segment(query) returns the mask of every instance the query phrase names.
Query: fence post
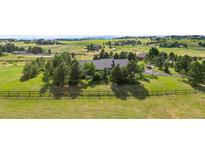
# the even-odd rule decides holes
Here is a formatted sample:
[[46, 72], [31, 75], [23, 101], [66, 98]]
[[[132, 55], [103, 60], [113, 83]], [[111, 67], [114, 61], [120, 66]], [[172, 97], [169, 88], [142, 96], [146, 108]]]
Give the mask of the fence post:
[[8, 98], [10, 96], [10, 92], [8, 90]]
[[29, 98], [30, 96], [30, 90], [29, 92]]
[[186, 95], [186, 91], [185, 89], [185, 93]]

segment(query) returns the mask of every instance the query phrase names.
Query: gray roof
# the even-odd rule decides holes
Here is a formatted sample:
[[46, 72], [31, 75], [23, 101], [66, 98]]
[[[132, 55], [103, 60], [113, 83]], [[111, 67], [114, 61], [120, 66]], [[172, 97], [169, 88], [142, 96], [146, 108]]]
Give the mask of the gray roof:
[[136, 56], [139, 58], [144, 58], [142, 59], [146, 58], [147, 54], [148, 53], [141, 53]]
[[15, 54], [26, 54], [28, 52], [24, 51], [15, 51], [11, 53]]
[[115, 59], [114, 62], [115, 65], [119, 64], [121, 67], [126, 66], [128, 63], [129, 62], [128, 59]]
[[101, 59], [99, 60], [81, 60], [79, 61], [81, 66], [85, 64], [85, 63], [92, 62], [95, 66], [97, 70], [101, 70], [105, 68], [112, 68], [114, 64], [115, 65], [119, 64], [121, 67], [127, 65], [128, 61], [129, 63], [128, 59]]

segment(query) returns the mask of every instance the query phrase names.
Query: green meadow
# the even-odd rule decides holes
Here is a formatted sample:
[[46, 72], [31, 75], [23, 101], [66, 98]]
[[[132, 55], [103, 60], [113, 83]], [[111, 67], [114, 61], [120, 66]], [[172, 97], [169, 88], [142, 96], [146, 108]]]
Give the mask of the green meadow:
[[50, 99], [45, 100], [41, 99], [32, 100], [24, 99], [0, 99], [0, 118], [45, 118], [85, 118], [117, 118], [121, 119], [127, 118], [131, 119], [132, 118], [161, 118], [159, 119], [166, 118], [205, 118], [205, 95], [198, 95], [174, 96], [170, 96], [150, 97], [146, 99], [141, 100], [137, 99], [129, 99], [125, 100], [115, 99], [75, 99], [71, 100], [67, 99], [62, 99], [58, 100]]

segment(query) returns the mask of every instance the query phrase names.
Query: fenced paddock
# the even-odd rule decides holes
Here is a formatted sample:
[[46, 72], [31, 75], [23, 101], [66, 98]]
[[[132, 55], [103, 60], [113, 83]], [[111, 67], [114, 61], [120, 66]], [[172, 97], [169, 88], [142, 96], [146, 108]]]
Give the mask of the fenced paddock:
[[14, 97], [25, 98], [59, 98], [63, 97], [75, 99], [76, 98], [110, 98], [114, 97], [125, 98], [130, 97], [141, 98], [145, 98], [151, 96], [155, 96], [174, 95], [188, 95], [201, 93], [205, 93], [205, 91], [201, 91], [190, 89], [184, 89], [182, 90], [174, 90], [154, 91], [136, 91], [133, 93], [134, 92], [116, 91], [75, 91], [71, 92], [61, 91], [49, 91], [45, 92], [35, 91], [0, 91], [0, 98], [10, 98]]

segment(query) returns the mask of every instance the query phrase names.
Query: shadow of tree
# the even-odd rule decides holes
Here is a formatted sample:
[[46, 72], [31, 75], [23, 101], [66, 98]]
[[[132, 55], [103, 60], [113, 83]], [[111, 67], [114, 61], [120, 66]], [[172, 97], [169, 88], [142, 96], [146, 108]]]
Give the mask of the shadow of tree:
[[80, 96], [82, 87], [80, 86], [69, 86], [67, 87], [61, 88], [57, 87], [53, 87], [51, 90], [51, 91], [53, 94], [54, 98], [58, 98], [58, 99], [62, 97], [69, 97], [73, 99], [75, 99]]
[[149, 78], [144, 78], [142, 79], [141, 80], [141, 81], [148, 82], [149, 84], [150, 80]]
[[145, 87], [140, 84], [135, 84], [137, 85], [124, 85], [120, 86], [114, 85], [111, 86], [112, 91], [114, 92], [116, 97], [120, 99], [124, 100], [131, 96], [132, 97], [139, 99], [144, 99], [148, 96], [149, 96], [148, 90], [144, 88]]
[[[80, 96], [86, 95], [86, 93], [83, 93], [82, 90], [88, 88], [93, 88], [103, 83], [104, 84], [109, 84], [102, 81], [94, 82], [96, 81], [92, 81], [81, 84], [82, 83], [77, 86], [72, 86], [62, 87], [64, 88], [57, 87], [47, 84], [44, 85], [40, 90], [40, 94], [44, 95], [44, 94], [48, 92], [52, 95], [54, 99], [59, 99], [63, 97], [68, 97], [74, 99], [78, 98]], [[120, 99], [124, 100], [128, 98], [129, 97], [133, 97], [139, 99], [144, 99], [148, 96], [148, 92], [140, 83], [133, 85], [126, 85], [118, 86], [113, 84], [111, 85], [111, 89], [115, 96]], [[94, 94], [94, 93], [98, 95], [98, 92], [102, 97], [103, 90], [101, 94], [101, 91], [86, 91], [87, 93], [87, 95]], [[103, 91], [107, 93], [104, 94], [108, 94], [109, 91]]]
[[198, 84], [194, 85], [190, 82], [187, 80], [183, 80], [181, 81], [187, 84], [190, 84], [192, 88], [198, 91], [205, 92], [205, 85], [201, 84]]
[[193, 88], [198, 91], [205, 92], [205, 85], [201, 85], [200, 84], [196, 85], [191, 85], [192, 87]]
[[46, 93], [50, 88], [50, 85], [49, 84], [45, 84], [40, 90], [40, 94]]
[[148, 77], [151, 79], [157, 79], [159, 78], [155, 75], [153, 74]]

